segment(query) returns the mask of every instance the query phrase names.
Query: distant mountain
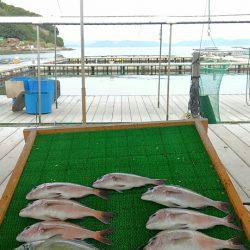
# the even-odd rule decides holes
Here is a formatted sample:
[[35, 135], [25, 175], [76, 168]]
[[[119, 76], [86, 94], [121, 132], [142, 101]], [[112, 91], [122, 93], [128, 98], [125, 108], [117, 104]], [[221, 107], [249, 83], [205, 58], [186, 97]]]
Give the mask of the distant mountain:
[[[85, 46], [88, 47], [141, 47], [157, 47], [159, 46], [159, 42], [149, 41], [140, 41], [126, 40], [116, 41], [106, 40], [104, 41], [97, 41], [85, 42]], [[248, 39], [236, 39], [232, 40], [220, 38], [216, 39], [214, 39], [215, 46], [234, 46], [249, 45], [250, 47], [250, 40]], [[178, 42], [173, 44], [173, 46], [189, 46], [196, 47], [200, 45], [200, 41], [198, 40], [194, 40], [196, 41], [184, 41]], [[209, 47], [213, 46], [212, 41], [210, 40], [204, 40], [202, 43], [203, 48], [205, 46]], [[80, 45], [81, 44], [72, 42], [73, 43], [67, 43], [67, 46], [72, 47], [80, 47]], [[163, 46], [168, 46], [168, 44], [164, 43]]]
[[155, 47], [159, 46], [159, 42], [149, 41], [134, 41], [130, 40], [112, 41], [107, 40], [105, 41], [100, 41], [86, 42], [86, 47]]
[[[0, 25], [0, 37], [7, 38], [11, 37], [18, 38], [23, 41], [35, 42], [36, 40], [36, 27], [33, 25], [25, 24], [27, 25], [21, 24], [7, 24], [3, 25]], [[31, 12], [21, 8], [10, 5], [4, 3], [0, 0], [0, 16], [39, 16], [38, 14]], [[45, 42], [46, 43], [54, 43], [54, 27], [51, 25], [44, 24], [39, 26], [41, 27], [40, 31], [40, 35], [41, 41]], [[63, 46], [64, 42], [62, 38], [58, 36], [57, 39], [57, 43], [59, 46]], [[59, 34], [59, 32], [57, 29], [57, 33]]]

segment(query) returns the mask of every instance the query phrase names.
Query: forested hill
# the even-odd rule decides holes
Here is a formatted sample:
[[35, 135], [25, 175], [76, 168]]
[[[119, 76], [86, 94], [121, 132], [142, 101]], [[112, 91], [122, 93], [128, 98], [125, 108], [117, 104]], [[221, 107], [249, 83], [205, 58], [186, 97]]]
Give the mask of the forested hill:
[[[35, 42], [36, 40], [36, 28], [34, 25], [14, 24], [10, 24], [12, 25], [7, 24], [3, 25], [1, 23], [0, 28], [0, 37], [5, 37], [3, 38], [12, 37], [16, 37], [23, 41], [28, 41]], [[0, 16], [39, 16], [38, 14], [31, 12], [21, 8], [10, 5], [4, 3], [0, 0]], [[40, 31], [41, 40], [47, 43], [54, 43], [54, 27], [51, 25], [41, 25], [41, 33]], [[58, 42], [58, 46], [63, 46], [64, 43], [62, 38], [58, 36], [57, 44]], [[59, 34], [58, 29], [57, 32]]]

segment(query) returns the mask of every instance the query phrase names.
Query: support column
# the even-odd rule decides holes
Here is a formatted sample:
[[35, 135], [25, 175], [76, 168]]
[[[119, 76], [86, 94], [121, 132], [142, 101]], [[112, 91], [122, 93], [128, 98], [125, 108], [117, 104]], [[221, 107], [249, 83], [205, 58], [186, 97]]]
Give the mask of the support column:
[[81, 68], [82, 86], [82, 121], [83, 125], [86, 125], [86, 96], [85, 79], [85, 63], [84, 46], [84, 29], [83, 12], [83, 0], [80, 0], [80, 24], [81, 42]]
[[169, 98], [170, 92], [169, 94], [170, 84], [170, 67], [171, 57], [172, 41], [172, 24], [170, 24], [169, 31], [169, 44], [168, 61], [168, 70], [167, 87], [167, 110], [166, 119], [168, 122], [169, 118]]
[[162, 51], [162, 23], [160, 26], [160, 43], [159, 58], [159, 63], [158, 68], [159, 66], [158, 79], [158, 101], [157, 106], [159, 109], [160, 105], [160, 95], [161, 79], [161, 67]]
[[198, 117], [200, 114], [200, 107], [199, 92], [199, 88], [200, 70], [200, 54], [199, 52], [195, 52], [193, 53], [192, 66], [191, 82], [190, 93], [190, 97], [188, 105], [188, 109], [191, 113], [193, 117]]
[[57, 97], [58, 99], [57, 84], [58, 86], [57, 81], [57, 30], [55, 25], [54, 28], [54, 42], [55, 46], [54, 51], [54, 61], [55, 69], [54, 67], [55, 81], [55, 99], [56, 109], [58, 108], [58, 104]]

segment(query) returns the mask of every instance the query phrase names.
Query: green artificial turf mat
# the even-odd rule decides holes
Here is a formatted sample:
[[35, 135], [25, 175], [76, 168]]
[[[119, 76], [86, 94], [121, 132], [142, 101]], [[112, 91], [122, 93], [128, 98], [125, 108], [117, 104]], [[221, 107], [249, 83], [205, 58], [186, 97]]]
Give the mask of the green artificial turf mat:
[[[20, 244], [14, 239], [25, 227], [36, 222], [35, 220], [18, 216], [19, 211], [29, 203], [25, 198], [26, 194], [34, 187], [42, 183], [55, 181], [64, 182], [71, 182], [89, 186], [98, 178], [107, 173], [116, 172], [131, 173], [154, 178], [163, 178], [167, 180], [167, 184], [179, 185], [191, 189], [215, 200], [229, 201], [225, 191], [213, 167], [210, 159], [194, 126], [163, 127], [159, 127], [139, 129], [119, 130], [43, 135], [38, 135], [36, 139], [22, 175], [11, 202], [5, 218], [0, 228], [0, 249], [13, 249]], [[157, 232], [147, 230], [145, 227], [148, 217], [164, 206], [141, 200], [141, 195], [150, 187], [143, 187], [125, 191], [120, 193], [111, 190], [109, 200], [103, 200], [93, 195], [79, 200], [84, 204], [95, 209], [114, 212], [116, 215], [109, 225], [105, 225], [93, 218], [71, 221], [92, 230], [100, 230], [113, 227], [114, 231], [110, 236], [113, 242], [111, 246], [100, 244], [92, 240], [87, 240], [102, 249], [133, 250], [145, 245], [150, 238]], [[234, 230], [223, 226], [218, 226], [203, 232], [216, 238], [227, 239], [236, 236], [240, 237], [244, 242], [248, 244], [243, 232]], [[214, 208], [205, 208], [200, 211], [213, 215], [223, 217], [224, 213]], [[234, 216], [234, 223], [238, 224], [237, 218]]]

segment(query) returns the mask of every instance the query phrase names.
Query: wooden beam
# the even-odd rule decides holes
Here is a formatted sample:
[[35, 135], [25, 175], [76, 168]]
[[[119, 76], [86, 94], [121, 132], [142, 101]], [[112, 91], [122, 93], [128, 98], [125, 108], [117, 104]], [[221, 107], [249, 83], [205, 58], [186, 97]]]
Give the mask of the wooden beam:
[[199, 120], [195, 121], [196, 128], [205, 147], [207, 152], [209, 155], [215, 169], [224, 186], [228, 196], [240, 221], [242, 225], [248, 239], [250, 239], [250, 215], [246, 208], [244, 206], [241, 200], [230, 179], [227, 173], [225, 168], [217, 154], [211, 142], [208, 137], [206, 132], [204, 128]]
[[[46, 128], [34, 128], [24, 129], [24, 132], [23, 130], [25, 141], [31, 131], [36, 130], [38, 134], [47, 134], [68, 133], [77, 132], [92, 131], [113, 130], [130, 129], [151, 127], [152, 126], [156, 127], [175, 126], [182, 126], [194, 124], [196, 119], [190, 119], [188, 120], [181, 120], [158, 122], [139, 123], [127, 124], [118, 124], [94, 125], [87, 125], [86, 127], [80, 126], [71, 126]], [[207, 131], [208, 125], [207, 119], [199, 119], [205, 130]]]
[[8, 183], [6, 188], [0, 201], [1, 206], [0, 207], [0, 225], [1, 225], [8, 208], [13, 195], [22, 173], [31, 150], [36, 137], [36, 130], [32, 130], [29, 134], [22, 152], [20, 155], [13, 172]]

